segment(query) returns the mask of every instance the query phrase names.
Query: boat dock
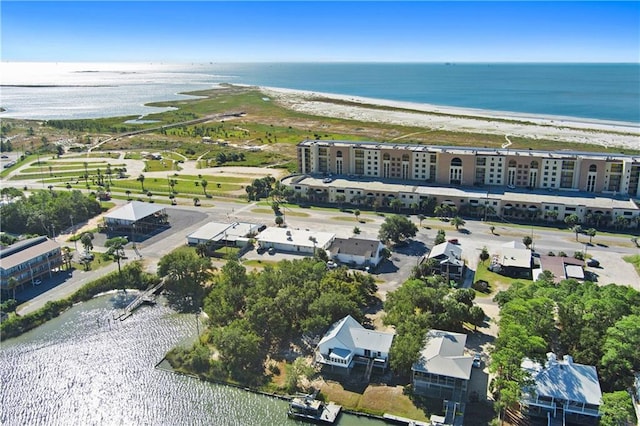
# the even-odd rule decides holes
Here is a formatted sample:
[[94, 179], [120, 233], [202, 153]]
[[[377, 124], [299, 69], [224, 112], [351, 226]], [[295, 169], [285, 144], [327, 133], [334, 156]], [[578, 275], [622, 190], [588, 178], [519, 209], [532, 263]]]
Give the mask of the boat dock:
[[146, 290], [139, 295], [120, 312], [118, 313], [114, 313], [113, 319], [122, 321], [132, 315], [133, 311], [143, 304], [155, 304], [155, 294], [163, 285], [165, 281], [161, 281], [161, 282], [154, 286]]

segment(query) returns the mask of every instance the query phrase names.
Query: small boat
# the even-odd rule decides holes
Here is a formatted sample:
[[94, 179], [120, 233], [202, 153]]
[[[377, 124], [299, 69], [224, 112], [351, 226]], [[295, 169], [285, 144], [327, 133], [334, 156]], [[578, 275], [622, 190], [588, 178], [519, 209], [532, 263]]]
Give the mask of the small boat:
[[326, 403], [319, 400], [315, 399], [314, 395], [306, 395], [301, 397], [295, 397], [291, 400], [288, 412], [288, 416], [296, 419], [319, 423], [334, 424], [339, 415], [342, 407], [332, 402]]

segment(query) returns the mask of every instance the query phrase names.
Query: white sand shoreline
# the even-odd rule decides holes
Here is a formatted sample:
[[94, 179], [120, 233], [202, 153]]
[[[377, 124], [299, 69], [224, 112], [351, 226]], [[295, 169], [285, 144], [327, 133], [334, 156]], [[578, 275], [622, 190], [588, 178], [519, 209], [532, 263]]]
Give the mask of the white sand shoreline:
[[[437, 130], [477, 133], [496, 134], [536, 139], [545, 139], [566, 142], [598, 144], [609, 148], [620, 147], [640, 150], [640, 123], [631, 123], [572, 117], [540, 115], [453, 107], [352, 96], [272, 87], [260, 87], [261, 91], [274, 100], [296, 111], [322, 116], [401, 125]], [[369, 107], [371, 105], [410, 110], [406, 111], [383, 110]], [[329, 100], [348, 101], [351, 105], [333, 103]]]

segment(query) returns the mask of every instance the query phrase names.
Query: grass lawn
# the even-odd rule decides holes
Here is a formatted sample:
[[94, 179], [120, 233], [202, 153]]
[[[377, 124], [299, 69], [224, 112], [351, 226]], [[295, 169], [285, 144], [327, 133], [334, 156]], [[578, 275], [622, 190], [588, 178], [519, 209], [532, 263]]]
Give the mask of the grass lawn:
[[483, 280], [489, 282], [489, 293], [484, 293], [476, 291], [476, 297], [493, 297], [497, 290], [502, 287], [507, 287], [516, 282], [531, 283], [534, 281], [525, 279], [508, 277], [492, 272], [488, 270], [489, 260], [488, 260], [483, 264], [479, 263], [475, 272], [474, 281]]
[[631, 256], [627, 256], [623, 257], [623, 260], [633, 265], [639, 276], [640, 274], [640, 255], [629, 255]]
[[340, 383], [336, 382], [324, 382], [321, 387], [320, 391], [325, 400], [334, 402], [342, 406], [346, 409], [350, 409], [380, 415], [387, 413], [422, 421], [429, 420], [423, 410], [415, 406], [408, 396], [403, 394], [403, 388], [399, 386], [369, 385], [362, 394], [344, 389]]

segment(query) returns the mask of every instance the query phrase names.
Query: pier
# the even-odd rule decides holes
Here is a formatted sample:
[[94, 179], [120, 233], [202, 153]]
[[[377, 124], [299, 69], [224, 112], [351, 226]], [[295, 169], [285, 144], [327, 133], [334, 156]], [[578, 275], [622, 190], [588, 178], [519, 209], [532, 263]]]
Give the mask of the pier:
[[129, 317], [133, 312], [136, 309], [144, 303], [149, 304], [155, 304], [155, 293], [164, 285], [164, 281], [161, 282], [150, 288], [146, 290], [139, 295], [128, 305], [118, 314], [114, 314], [113, 319], [122, 321]]

